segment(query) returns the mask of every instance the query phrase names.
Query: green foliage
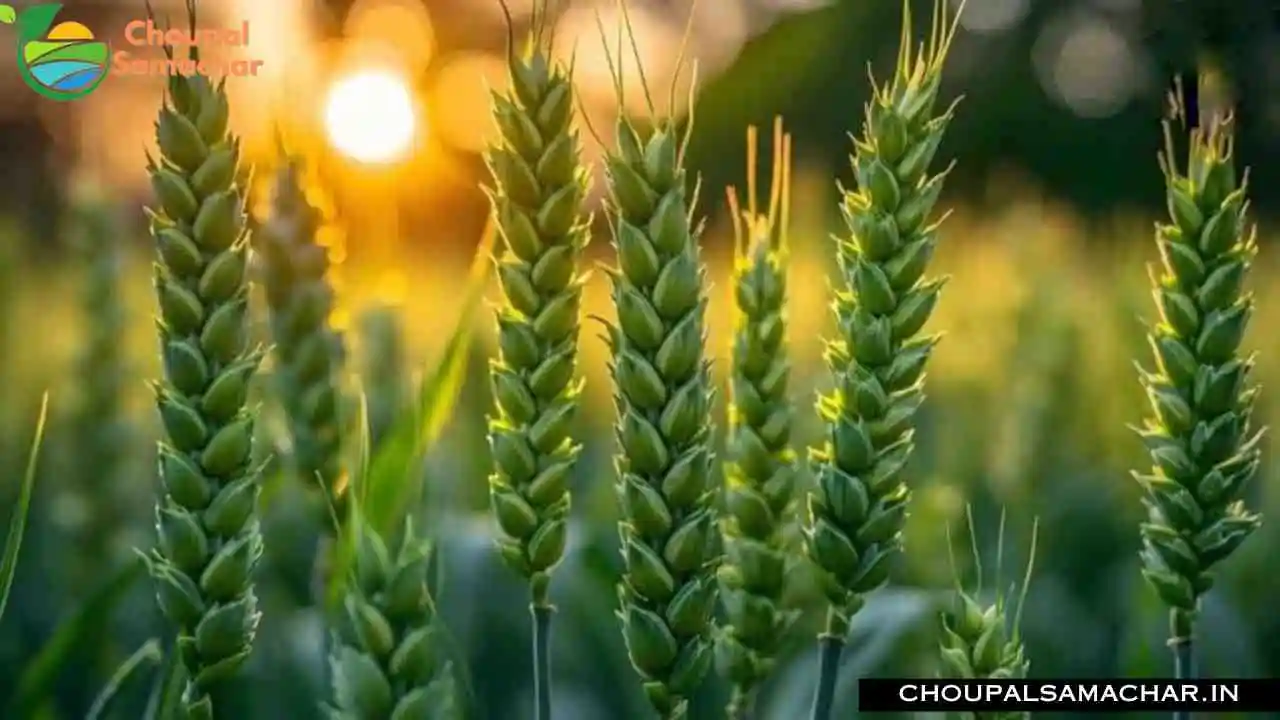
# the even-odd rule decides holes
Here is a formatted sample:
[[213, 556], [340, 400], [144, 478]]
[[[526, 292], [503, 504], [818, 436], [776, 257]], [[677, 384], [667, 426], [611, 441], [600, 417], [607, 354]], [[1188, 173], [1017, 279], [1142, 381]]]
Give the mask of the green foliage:
[[72, 615], [61, 620], [55, 631], [23, 668], [11, 700], [2, 707], [13, 717], [31, 717], [36, 715], [39, 708], [56, 696], [58, 681], [74, 660], [77, 653], [83, 651], [88, 644], [101, 643], [102, 633], [112, 616], [129, 597], [129, 593], [145, 575], [145, 565], [137, 561], [118, 567], [115, 572], [85, 597]]
[[318, 485], [324, 500], [321, 507], [325, 527], [333, 528], [331, 518], [344, 519], [348, 477], [343, 466], [344, 424], [341, 376], [345, 353], [343, 337], [330, 325], [335, 293], [330, 281], [328, 249], [318, 243], [317, 234], [323, 221], [319, 210], [307, 200], [299, 161], [290, 157], [278, 173], [270, 217], [254, 235], [261, 265], [273, 343], [275, 390], [287, 417], [293, 449], [289, 456], [295, 476], [309, 487]]
[[158, 605], [178, 632], [177, 650], [187, 675], [182, 710], [191, 720], [213, 720], [215, 688], [234, 675], [249, 657], [260, 616], [251, 578], [263, 551], [257, 509], [261, 469], [251, 464], [257, 411], [246, 404], [250, 383], [262, 359], [262, 351], [249, 346], [247, 269], [250, 251], [245, 222], [243, 189], [235, 183], [241, 153], [238, 139], [228, 131], [229, 107], [224, 82], [215, 84], [203, 75], [170, 75], [167, 96], [155, 126], [160, 160], [148, 158], [148, 169], [158, 205], [149, 212], [157, 256], [154, 281], [159, 310], [158, 326], [164, 377], [153, 389], [166, 436], [161, 444], [159, 466], [163, 490], [154, 511], [159, 544], [145, 557], [156, 582]]
[[[941, 654], [945, 677], [957, 679], [1025, 679], [1030, 666], [1021, 637], [1020, 622], [1036, 552], [1036, 529], [1032, 530], [1032, 542], [1019, 602], [1012, 617], [1001, 583], [1004, 534], [1004, 517], [1002, 513], [997, 551], [996, 596], [994, 603], [984, 607], [980, 603], [982, 569], [977, 550], [976, 532], [970, 514], [970, 535], [974, 548], [974, 560], [978, 565], [979, 583], [973, 595], [964, 591], [956, 570], [956, 607], [942, 615]], [[972, 720], [1027, 720], [1031, 714], [1024, 712], [975, 712], [965, 714]]]
[[[1262, 524], [1259, 514], [1248, 511], [1239, 497], [1259, 467], [1261, 429], [1251, 428], [1251, 414], [1259, 390], [1249, 380], [1256, 360], [1240, 354], [1240, 345], [1255, 303], [1242, 287], [1258, 250], [1254, 231], [1247, 228], [1247, 180], [1237, 180], [1233, 154], [1231, 121], [1215, 117], [1209, 126], [1191, 130], [1186, 169], [1178, 169], [1172, 119], [1165, 122], [1166, 146], [1161, 162], [1166, 176], [1169, 220], [1156, 228], [1163, 269], [1151, 276], [1160, 319], [1151, 326], [1148, 338], [1154, 354], [1155, 371], [1140, 374], [1153, 413], [1138, 432], [1150, 452], [1153, 470], [1136, 476], [1146, 493], [1147, 521], [1141, 525], [1143, 574], [1171, 611], [1171, 643], [1189, 643], [1202, 597], [1213, 584], [1212, 567], [1232, 554]], [[1176, 94], [1172, 106], [1175, 116], [1186, 114]]]
[[359, 546], [347, 590], [332, 657], [333, 704], [328, 713], [332, 720], [411, 720], [419, 718], [446, 720], [462, 717], [457, 706], [453, 669], [442, 650], [436, 611], [427, 584], [431, 553], [428, 543], [414, 535], [413, 526], [407, 521], [398, 545], [393, 552], [379, 536], [363, 524], [357, 531]]
[[[490, 225], [482, 237], [464, 289], [460, 312], [454, 328], [446, 339], [440, 356], [430, 368], [407, 407], [375, 447], [370, 445], [367, 409], [364, 413], [362, 441], [352, 454], [352, 491], [358, 500], [363, 521], [378, 535], [387, 536], [395, 531], [399, 522], [423, 502], [426, 478], [420, 467], [424, 454], [434, 446], [448, 422], [458, 410], [460, 396], [470, 367], [469, 358], [476, 327], [476, 318], [489, 278], [489, 256], [496, 234]], [[333, 553], [332, 577], [340, 579], [346, 577], [355, 558], [356, 547], [351, 533], [341, 533]], [[329, 587], [328, 605], [335, 605], [340, 601], [343, 582], [332, 582]]]
[[[127, 515], [122, 490], [128, 485], [125, 475], [137, 432], [124, 407], [125, 389], [133, 380], [133, 371], [126, 359], [125, 326], [128, 319], [121, 278], [125, 237], [114, 207], [101, 198], [85, 198], [76, 206], [74, 244], [82, 267], [81, 298], [82, 331], [77, 364], [81, 395], [74, 417], [75, 471], [80, 475], [78, 491], [85, 506], [95, 508], [86, 514], [78, 538], [84, 557], [96, 563], [116, 561], [120, 526]], [[94, 574], [86, 567], [77, 573], [78, 584], [90, 580]]]
[[31, 443], [20, 490], [19, 498], [9, 519], [3, 551], [0, 555], [0, 619], [3, 619], [13, 585], [23, 538], [25, 532], [37, 471], [40, 450], [43, 440], [48, 409], [48, 397], [47, 392], [43, 397], [34, 437]]
[[947, 172], [932, 175], [927, 172], [955, 107], [934, 115], [942, 68], [957, 25], [948, 22], [945, 3], [938, 2], [928, 45], [912, 56], [911, 20], [907, 6], [897, 67], [891, 84], [877, 85], [852, 162], [859, 190], [845, 193], [842, 209], [851, 235], [839, 240], [839, 288], [834, 304], [840, 335], [827, 347], [826, 360], [835, 381], [835, 391], [819, 399], [818, 410], [827, 427], [827, 440], [811, 457], [818, 484], [808, 503], [807, 552], [822, 574], [823, 588], [832, 606], [833, 635], [838, 636], [869, 593], [887, 582], [891, 561], [901, 547], [901, 534], [910, 493], [901, 473], [914, 449], [914, 418], [923, 401], [923, 371], [939, 336], [919, 334], [936, 305], [944, 280], [923, 277], [936, 244], [939, 221], [929, 221]]
[[94, 702], [84, 720], [101, 720], [117, 699], [124, 685], [138, 672], [148, 665], [159, 664], [163, 657], [158, 641], [150, 639], [132, 653], [117, 669]]
[[[782, 607], [790, 556], [787, 538], [798, 475], [796, 455], [791, 445], [794, 409], [789, 393], [791, 365], [787, 344], [788, 199], [790, 138], [782, 134], [779, 120], [774, 137], [774, 174], [768, 213], [756, 211], [754, 162], [749, 160], [749, 210], [740, 213], [737, 198], [730, 190], [730, 205], [735, 216], [735, 271], [733, 281], [736, 315], [732, 352], [729, 450], [726, 459], [726, 512], [723, 523], [725, 562], [719, 572], [728, 624], [717, 646], [722, 671], [734, 685], [728, 714], [734, 718], [749, 718], [759, 684], [770, 674], [797, 614]], [[749, 155], [754, 158], [754, 127], [748, 136]]]
[[[619, 589], [621, 620], [628, 653], [654, 709], [664, 718], [686, 717], [688, 697], [701, 685], [713, 663], [713, 615], [719, 593], [715, 575], [720, 555], [712, 471], [711, 410], [714, 393], [705, 347], [707, 301], [698, 242], [703, 227], [692, 223], [682, 151], [685, 138], [672, 121], [654, 118], [654, 127], [644, 134], [625, 116], [616, 123], [617, 148], [606, 152], [605, 165], [609, 194], [607, 213], [618, 264], [608, 270], [617, 320], [606, 326], [617, 412], [617, 494], [624, 512], [620, 530], [625, 571]], [[621, 76], [615, 73], [616, 92], [622, 97]]]

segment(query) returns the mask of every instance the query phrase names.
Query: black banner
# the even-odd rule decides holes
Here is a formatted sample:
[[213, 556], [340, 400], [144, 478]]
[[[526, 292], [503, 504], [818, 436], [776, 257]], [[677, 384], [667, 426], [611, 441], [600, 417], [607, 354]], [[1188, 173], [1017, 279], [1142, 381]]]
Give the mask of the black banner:
[[1193, 711], [1280, 712], [1280, 679], [1226, 679], [1187, 681], [1167, 679], [1093, 680], [998, 680], [878, 679], [860, 679], [859, 684], [859, 711], [969, 711], [973, 712], [1020, 711], [1057, 711], [1111, 713], [1130, 711]]

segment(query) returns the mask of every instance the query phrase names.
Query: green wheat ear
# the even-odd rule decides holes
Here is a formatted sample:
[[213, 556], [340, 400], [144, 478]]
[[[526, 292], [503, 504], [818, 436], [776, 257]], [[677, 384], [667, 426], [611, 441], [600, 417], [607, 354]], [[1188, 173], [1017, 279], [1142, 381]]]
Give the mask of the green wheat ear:
[[[701, 686], [713, 663], [713, 616], [719, 593], [716, 571], [720, 558], [712, 469], [711, 409], [715, 399], [706, 352], [706, 278], [698, 244], [703, 225], [693, 223], [683, 152], [690, 128], [681, 131], [670, 117], [660, 117], [649, 100], [650, 128], [643, 134], [626, 116], [616, 124], [616, 148], [607, 150], [605, 160], [608, 189], [607, 213], [618, 265], [608, 269], [617, 320], [606, 327], [617, 412], [617, 493], [624, 517], [619, 525], [624, 563], [619, 612], [628, 653], [652, 708], [664, 719], [686, 718], [689, 696]], [[602, 24], [597, 19], [620, 106], [626, 94]], [[621, 7], [628, 32], [631, 26], [624, 1]], [[639, 81], [649, 97], [642, 66]], [[632, 35], [632, 51], [641, 65]]]
[[[1002, 511], [997, 549], [996, 581], [998, 586], [994, 604], [985, 607], [980, 604], [982, 566], [977, 547], [976, 531], [969, 512], [970, 537], [978, 576], [978, 586], [972, 594], [961, 588], [949, 526], [947, 530], [948, 548], [956, 584], [956, 606], [943, 614], [940, 650], [944, 666], [943, 677], [954, 679], [988, 679], [992, 680], [1025, 679], [1030, 666], [1021, 637], [1020, 625], [1037, 549], [1038, 519], [1033, 525], [1030, 551], [1017, 605], [1010, 618], [1007, 597], [1001, 587], [1005, 516]], [[1023, 720], [1031, 716], [1026, 712], [976, 712], [965, 714], [971, 720]]]
[[394, 548], [364, 523], [353, 529], [357, 537], [357, 551], [333, 645], [332, 665], [333, 703], [326, 711], [330, 720], [364, 720], [368, 718], [455, 720], [461, 717], [453, 667], [442, 650], [443, 641], [434, 604], [427, 582], [431, 559], [431, 544], [416, 534], [408, 518]]
[[494, 93], [492, 114], [499, 129], [499, 140], [485, 153], [493, 182], [488, 192], [497, 226], [504, 241], [496, 266], [505, 301], [497, 311], [499, 358], [491, 366], [491, 383], [496, 407], [488, 427], [495, 469], [490, 479], [491, 507], [502, 535], [497, 545], [504, 561], [529, 581], [534, 609], [547, 610], [550, 574], [564, 554], [570, 503], [569, 476], [582, 450], [569, 434], [579, 405], [581, 382], [576, 376], [583, 275], [579, 259], [587, 242], [590, 218], [582, 206], [587, 190], [587, 173], [581, 164], [579, 134], [572, 128], [574, 101], [571, 70], [550, 59], [550, 44], [545, 29], [547, 8], [540, 1], [529, 46], [523, 55], [509, 49], [510, 93]]
[[797, 458], [791, 444], [794, 410], [789, 394], [790, 361], [787, 350], [787, 293], [790, 136], [783, 133], [781, 118], [775, 123], [773, 171], [768, 212], [760, 213], [756, 206], [756, 129], [748, 129], [748, 209], [742, 213], [733, 187], [728, 190], [729, 207], [734, 217], [736, 263], [733, 284], [736, 315], [732, 351], [729, 449], [726, 465], [727, 512], [722, 527], [726, 557], [719, 573], [728, 624], [716, 647], [720, 666], [733, 685], [728, 711], [731, 718], [751, 718], [757, 688], [769, 675], [797, 614], [781, 607], [790, 555], [786, 540], [797, 482]]
[[[205, 75], [170, 75], [165, 100], [155, 126], [160, 160], [148, 158], [147, 168], [158, 205], [149, 211], [157, 259], [154, 276], [163, 377], [155, 386], [156, 401], [165, 433], [159, 448], [159, 469], [163, 490], [154, 512], [158, 543], [146, 558], [156, 582], [159, 607], [177, 630], [177, 649], [186, 677], [181, 705], [189, 720], [213, 720], [216, 690], [248, 660], [260, 618], [252, 577], [263, 552], [257, 505], [261, 487], [261, 468], [252, 461], [257, 410], [248, 403], [251, 382], [262, 359], [262, 351], [250, 345], [248, 264], [250, 252], [243, 188], [236, 182], [240, 160], [240, 141], [228, 131], [229, 109], [224, 82], [214, 83]], [[194, 6], [189, 0], [188, 9], [194, 26]]]
[[858, 190], [846, 193], [842, 207], [851, 235], [839, 241], [840, 285], [834, 306], [840, 332], [825, 354], [836, 383], [835, 391], [819, 400], [818, 408], [830, 434], [824, 446], [812, 454], [818, 482], [809, 504], [808, 553], [822, 573], [824, 588], [832, 606], [833, 634], [842, 635], [850, 616], [859, 609], [865, 595], [886, 583], [891, 558], [899, 551], [909, 492], [901, 473], [913, 450], [914, 417], [922, 402], [925, 364], [938, 340], [938, 335], [920, 335], [938, 300], [945, 278], [924, 279], [941, 220], [929, 220], [948, 171], [932, 175], [927, 171], [953, 114], [954, 104], [938, 115], [933, 115], [943, 64], [957, 25], [946, 21], [946, 3], [938, 0], [929, 46], [912, 59], [910, 10], [906, 11], [898, 66], [891, 84], [875, 86], [874, 98], [868, 105], [863, 137], [856, 141], [853, 162]]
[[844, 193], [842, 207], [850, 235], [838, 241], [838, 290], [833, 304], [839, 332], [824, 355], [836, 387], [818, 401], [818, 411], [827, 428], [825, 443], [810, 454], [817, 485], [809, 498], [806, 534], [806, 552], [816, 566], [829, 606], [826, 628], [821, 637], [820, 677], [812, 718], [826, 720], [832, 709], [836, 669], [849, 622], [867, 595], [885, 584], [900, 546], [910, 493], [902, 472], [914, 450], [914, 419], [924, 400], [924, 370], [939, 336], [920, 334], [939, 298], [945, 278], [925, 279], [942, 219], [930, 219], [948, 172], [930, 174], [928, 170], [954, 112], [955, 104], [935, 115], [943, 66], [958, 25], [958, 14], [949, 20], [946, 0], [936, 0], [929, 42], [914, 55], [909, 4], [905, 1], [901, 45], [893, 82], [873, 85], [874, 91], [852, 162], [858, 190]]
[[1141, 526], [1143, 574], [1171, 610], [1170, 644], [1175, 648], [1180, 678], [1189, 670], [1192, 635], [1201, 597], [1212, 586], [1211, 568], [1226, 558], [1262, 524], [1260, 516], [1247, 510], [1239, 497], [1259, 466], [1261, 429], [1251, 429], [1251, 413], [1259, 391], [1249, 380], [1255, 360], [1240, 355], [1240, 345], [1255, 304], [1252, 295], [1243, 291], [1244, 281], [1257, 253], [1256, 232], [1247, 219], [1247, 174], [1238, 182], [1233, 155], [1233, 126], [1229, 116], [1190, 131], [1187, 169], [1178, 169], [1172, 125], [1186, 116], [1180, 96], [1176, 91], [1170, 104], [1173, 117], [1164, 123], [1166, 146], [1160, 160], [1166, 179], [1170, 221], [1157, 226], [1157, 241], [1162, 259], [1161, 270], [1150, 273], [1161, 318], [1150, 327], [1149, 341], [1154, 353], [1155, 371], [1140, 373], [1153, 413], [1139, 433], [1151, 455], [1154, 469], [1136, 477], [1145, 490], [1149, 519]]
[[331, 324], [335, 294], [331, 274], [330, 250], [318, 241], [324, 218], [306, 196], [300, 161], [289, 157], [277, 175], [270, 214], [255, 236], [269, 314], [275, 364], [273, 376], [275, 390], [287, 417], [292, 445], [291, 466], [298, 479], [322, 498], [321, 519], [330, 533], [344, 520], [347, 483], [342, 454], [344, 434], [341, 375], [345, 354], [344, 339]]

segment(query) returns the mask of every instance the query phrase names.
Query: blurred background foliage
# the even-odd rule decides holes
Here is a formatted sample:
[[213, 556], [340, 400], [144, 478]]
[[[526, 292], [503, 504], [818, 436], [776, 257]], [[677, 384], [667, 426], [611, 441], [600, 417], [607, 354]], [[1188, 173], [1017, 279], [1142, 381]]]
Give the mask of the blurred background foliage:
[[[1251, 283], [1259, 298], [1250, 343], [1259, 353], [1262, 422], [1280, 420], [1280, 361], [1271, 334], [1280, 324], [1280, 260], [1273, 238], [1280, 193], [1280, 35], [1272, 2], [1189, 3], [1130, 0], [969, 0], [942, 93], [965, 98], [941, 154], [958, 162], [943, 203], [953, 208], [936, 266], [953, 277], [933, 322], [947, 335], [932, 364], [912, 482], [916, 489], [905, 554], [892, 584], [860, 614], [846, 662], [838, 712], [853, 713], [858, 675], [935, 673], [937, 613], [951, 583], [945, 529], [963, 527], [965, 502], [972, 503], [988, 571], [1001, 507], [1010, 510], [1005, 583], [1024, 562], [1033, 517], [1040, 517], [1042, 539], [1024, 624], [1033, 676], [1086, 677], [1169, 675], [1164, 612], [1138, 576], [1138, 491], [1128, 472], [1146, 461], [1127, 424], [1141, 420], [1142, 398], [1131, 361], [1147, 353], [1138, 318], [1153, 314], [1144, 264], [1154, 259], [1150, 224], [1162, 210], [1158, 122], [1168, 75], [1187, 63], [1187, 29], [1202, 30], [1236, 88], [1241, 127], [1239, 153], [1250, 167], [1263, 251]], [[442, 608], [474, 718], [527, 718], [531, 694], [526, 609], [519, 585], [492, 553], [486, 504], [486, 361], [494, 349], [491, 317], [460, 318], [461, 285], [486, 216], [479, 151], [491, 136], [486, 87], [502, 83], [505, 28], [497, 0], [358, 0], [317, 5], [296, 0], [204, 0], [206, 23], [253, 26], [247, 55], [265, 60], [261, 77], [232, 81], [235, 124], [267, 171], [277, 131], [309, 155], [342, 237], [333, 241], [343, 327], [350, 332], [377, 436], [404, 414], [415, 381], [432, 367], [459, 321], [476, 331], [464, 387], [442, 437], [420, 465], [430, 492], [422, 511], [438, 541]], [[148, 253], [139, 207], [148, 196], [141, 168], [159, 95], [153, 79], [114, 77], [91, 97], [72, 103], [43, 102], [22, 86], [12, 63], [0, 63], [0, 479], [0, 507], [11, 507], [42, 390], [51, 390], [53, 421], [12, 602], [0, 628], [0, 718], [80, 718], [116, 663], [161, 627], [130, 548], [149, 545], [156, 424], [145, 381], [157, 374]], [[727, 359], [729, 235], [722, 190], [745, 176], [744, 131], [781, 113], [795, 139], [792, 329], [797, 401], [804, 408], [825, 380], [819, 352], [830, 330], [827, 287], [815, 279], [832, 270], [838, 178], [847, 182], [848, 133], [857, 130], [868, 93], [866, 66], [885, 73], [896, 49], [900, 8], [895, 1], [701, 0], [693, 9], [689, 53], [700, 73], [691, 109], [688, 73], [677, 79], [675, 60], [691, 7], [684, 0], [631, 0], [638, 45], [664, 111], [694, 112], [690, 165], [701, 174], [713, 303], [710, 341], [717, 360]], [[570, 557], [556, 576], [556, 716], [565, 720], [647, 717], [612, 614], [618, 566], [611, 461], [613, 446], [605, 345], [588, 324], [582, 342], [588, 406], [579, 423], [586, 450], [577, 477]], [[316, 530], [290, 484], [275, 482], [266, 495], [268, 558], [260, 574], [266, 616], [238, 710], [244, 718], [309, 718], [321, 691], [321, 620], [304, 605]], [[1215, 677], [1280, 676], [1280, 579], [1267, 552], [1280, 538], [1273, 521], [1229, 562], [1205, 607], [1202, 672]], [[405, 77], [418, 115], [412, 154], [392, 164], [362, 166], [343, 154], [328, 87], [366, 66]], [[556, 25], [557, 46], [576, 59], [588, 159], [599, 155], [591, 127], [607, 133], [617, 109], [594, 19], [614, 26], [613, 3], [565, 2]], [[816, 612], [798, 632], [788, 661], [766, 694], [767, 719], [788, 720], [805, 715], [816, 676]], [[110, 39], [143, 13], [141, 2], [69, 2], [67, 12]], [[107, 248], [80, 241], [85, 187], [111, 207]], [[1271, 518], [1280, 510], [1280, 465], [1268, 460], [1252, 490], [1252, 504]], [[712, 682], [694, 708], [693, 718], [718, 717], [725, 689]], [[597, 278], [587, 288], [586, 313], [610, 315], [606, 284]], [[793, 601], [813, 606], [812, 589], [800, 581]], [[518, 23], [528, 19], [528, 1], [508, 0]], [[269, 403], [263, 442], [279, 442]], [[798, 433], [806, 445], [819, 436], [812, 419]], [[377, 132], [377, 115], [350, 132]], [[602, 233], [594, 256], [611, 257]]]

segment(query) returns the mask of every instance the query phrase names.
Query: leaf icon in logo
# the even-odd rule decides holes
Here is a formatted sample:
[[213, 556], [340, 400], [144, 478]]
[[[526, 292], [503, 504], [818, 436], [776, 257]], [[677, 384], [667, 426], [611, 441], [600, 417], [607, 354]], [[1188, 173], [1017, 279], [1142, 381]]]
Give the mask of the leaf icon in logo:
[[12, 6], [0, 4], [0, 23], [7, 24], [13, 24], [16, 20], [16, 14], [15, 10]]

